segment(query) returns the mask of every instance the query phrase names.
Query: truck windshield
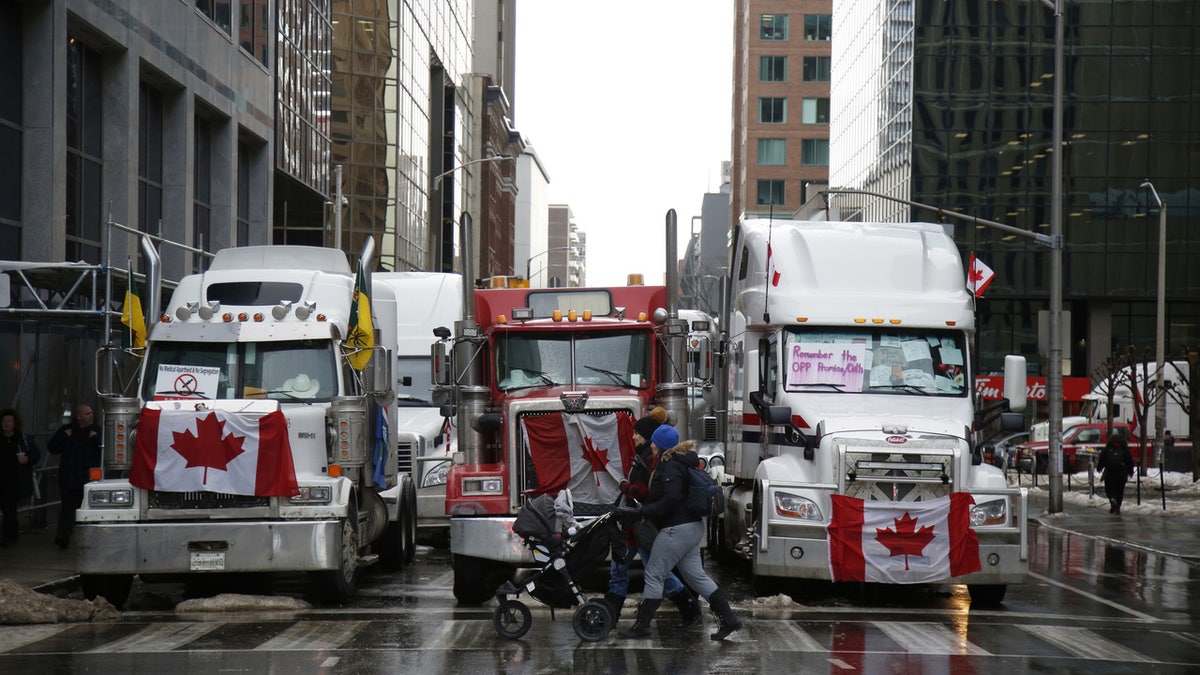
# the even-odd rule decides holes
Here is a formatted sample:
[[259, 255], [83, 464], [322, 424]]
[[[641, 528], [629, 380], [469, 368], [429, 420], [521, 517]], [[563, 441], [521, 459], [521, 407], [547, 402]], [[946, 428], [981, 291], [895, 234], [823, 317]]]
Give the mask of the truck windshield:
[[531, 333], [518, 335], [504, 334], [496, 339], [497, 384], [501, 390], [541, 386], [589, 386], [605, 385], [644, 389], [650, 385], [647, 333], [591, 333], [573, 334], [551, 333]]
[[290, 341], [247, 343], [175, 342], [157, 342], [150, 345], [144, 372], [142, 394], [143, 400], [181, 400], [268, 398], [282, 400], [328, 400], [337, 393], [336, 361], [331, 342], [326, 340], [298, 340]]
[[786, 330], [783, 348], [784, 388], [790, 392], [898, 394], [963, 397], [968, 394], [965, 343], [965, 336], [962, 332], [930, 330], [899, 330], [888, 328], [839, 329], [795, 327]]

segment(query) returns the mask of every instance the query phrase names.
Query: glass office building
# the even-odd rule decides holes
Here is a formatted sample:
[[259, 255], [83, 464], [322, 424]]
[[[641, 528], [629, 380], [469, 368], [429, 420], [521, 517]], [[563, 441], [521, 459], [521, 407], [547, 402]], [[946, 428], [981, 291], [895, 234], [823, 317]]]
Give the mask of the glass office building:
[[[1192, 264], [1200, 245], [1200, 1], [1066, 0], [1063, 123], [1063, 309], [1071, 314], [1064, 326], [1066, 375], [1089, 376], [1112, 352], [1132, 346], [1153, 356], [1157, 294], [1159, 213], [1152, 194], [1139, 186], [1149, 179], [1166, 206], [1166, 342], [1168, 359], [1200, 344], [1200, 267]], [[832, 186], [872, 191], [1048, 234], [1050, 226], [1054, 66], [1054, 13], [1038, 0], [961, 1], [917, 0], [882, 4], [871, 0], [835, 2], [830, 169]], [[997, 276], [977, 305], [981, 370], [998, 371], [1005, 353], [1025, 354], [1044, 375], [1047, 365], [1038, 359], [1038, 311], [1048, 309], [1048, 250], [1035, 242], [986, 227], [947, 220], [965, 258], [973, 251]], [[843, 196], [834, 198], [844, 217], [863, 220], [937, 220], [936, 214], [875, 197]]]

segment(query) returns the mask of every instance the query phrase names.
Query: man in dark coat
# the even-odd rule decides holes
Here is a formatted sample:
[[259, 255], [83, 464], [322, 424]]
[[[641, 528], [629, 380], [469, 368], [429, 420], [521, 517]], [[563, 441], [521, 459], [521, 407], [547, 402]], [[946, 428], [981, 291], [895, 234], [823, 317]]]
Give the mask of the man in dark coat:
[[0, 546], [5, 546], [16, 542], [19, 534], [17, 516], [21, 497], [32, 493], [33, 481], [32, 469], [40, 459], [40, 452], [32, 437], [22, 431], [20, 417], [14, 408], [0, 411], [0, 510], [3, 522], [0, 531]]
[[1112, 437], [1107, 443], [1100, 455], [1097, 466], [1102, 472], [1101, 477], [1105, 486], [1105, 493], [1110, 503], [1110, 514], [1119, 514], [1123, 498], [1124, 489], [1128, 478], [1133, 476], [1134, 466], [1134, 461], [1125, 440], [1119, 437]]
[[57, 547], [67, 549], [75, 523], [76, 512], [82, 501], [83, 487], [89, 480], [90, 469], [101, 466], [101, 436], [95, 423], [93, 409], [87, 405], [81, 405], [76, 408], [72, 422], [60, 427], [49, 441], [48, 448], [51, 454], [60, 455], [58, 474], [61, 498], [61, 505], [56, 540]]

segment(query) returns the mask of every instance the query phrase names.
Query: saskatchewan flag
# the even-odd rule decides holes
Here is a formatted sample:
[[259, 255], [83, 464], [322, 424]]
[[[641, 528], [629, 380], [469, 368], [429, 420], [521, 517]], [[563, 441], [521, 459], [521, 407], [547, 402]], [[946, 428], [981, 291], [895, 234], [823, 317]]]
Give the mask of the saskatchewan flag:
[[365, 367], [371, 356], [371, 349], [374, 345], [374, 338], [369, 295], [370, 288], [368, 278], [360, 262], [350, 313], [348, 333], [344, 347], [352, 367], [360, 371]]
[[124, 298], [121, 319], [121, 323], [129, 328], [131, 336], [131, 347], [135, 349], [144, 348], [146, 336], [146, 323], [136, 285], [136, 280], [131, 273], [126, 294]]

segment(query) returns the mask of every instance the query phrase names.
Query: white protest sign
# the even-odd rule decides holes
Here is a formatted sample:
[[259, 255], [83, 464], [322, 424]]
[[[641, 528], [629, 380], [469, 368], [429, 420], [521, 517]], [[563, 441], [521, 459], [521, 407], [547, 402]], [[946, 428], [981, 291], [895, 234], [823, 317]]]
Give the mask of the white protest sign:
[[203, 399], [211, 399], [216, 397], [221, 369], [217, 367], [211, 367], [165, 364], [160, 364], [156, 375], [155, 400]]

